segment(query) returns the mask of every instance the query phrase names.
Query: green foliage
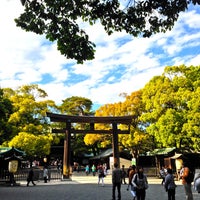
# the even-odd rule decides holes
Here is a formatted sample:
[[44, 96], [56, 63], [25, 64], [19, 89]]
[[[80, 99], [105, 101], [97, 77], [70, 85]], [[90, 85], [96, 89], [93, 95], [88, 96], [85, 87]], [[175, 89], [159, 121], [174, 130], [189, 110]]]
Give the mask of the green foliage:
[[[128, 148], [136, 158], [138, 154], [155, 148], [170, 147], [184, 148], [188, 147], [194, 151], [200, 151], [200, 128], [199, 124], [200, 118], [200, 66], [193, 66], [187, 67], [183, 65], [180, 66], [166, 67], [162, 75], [153, 77], [145, 86], [144, 88], [139, 91], [134, 92], [130, 95], [125, 95], [125, 100], [126, 101], [112, 104], [107, 104], [99, 108], [96, 112], [96, 116], [112, 116], [133, 115], [134, 117], [132, 123], [130, 135], [119, 135], [119, 143], [121, 148]], [[100, 143], [104, 140], [104, 136], [88, 137], [84, 140], [90, 144], [96, 142]], [[121, 124], [118, 128], [122, 129], [124, 128]], [[110, 127], [103, 126], [102, 129], [106, 129]], [[107, 139], [111, 142], [111, 137]]]
[[[53, 101], [49, 100], [43, 100], [42, 102], [42, 98], [46, 98], [47, 96], [46, 92], [39, 88], [38, 89], [38, 85], [27, 85], [19, 87], [16, 91], [12, 91], [12, 93], [10, 93], [10, 98], [9, 98], [12, 103], [13, 107], [13, 112], [10, 116], [8, 121], [17, 127], [16, 134], [19, 132], [28, 132], [33, 133], [39, 135], [39, 134], [48, 133], [49, 131], [49, 125], [46, 116], [46, 112], [50, 110], [52, 108], [56, 108], [55, 104]], [[7, 90], [8, 93], [11, 90]]]
[[180, 65], [182, 66], [166, 67], [164, 72], [162, 76], [158, 76], [153, 78], [143, 89], [143, 101], [145, 104], [145, 111], [140, 119], [146, 122], [147, 132], [155, 138], [158, 147], [170, 147], [174, 146], [178, 148], [190, 147], [191, 150], [199, 151], [199, 138], [200, 134], [199, 130], [200, 108], [200, 94], [199, 90], [200, 86], [200, 66], [193, 67], [195, 66], [186, 67], [185, 65]]
[[[61, 112], [67, 115], [84, 116], [92, 115], [94, 114], [92, 110], [91, 112], [92, 104], [93, 104], [91, 100], [87, 98], [83, 97], [75, 96], [71, 96], [73, 97], [66, 98], [63, 102], [59, 108]], [[74, 156], [82, 155], [84, 153], [88, 153], [92, 151], [91, 148], [93, 148], [93, 146], [89, 146], [88, 148], [84, 142], [84, 135], [82, 134], [76, 134], [76, 135], [72, 137], [71, 144], [72, 147], [73, 145], [73, 150]], [[72, 128], [78, 129], [78, 128], [87, 130], [88, 128], [88, 124], [76, 124], [78, 123], [71, 125], [74, 127]], [[59, 128], [57, 127], [61, 127], [65, 128], [66, 126], [66, 124], [60, 123], [53, 123], [53, 126]]]
[[57, 46], [61, 54], [71, 59], [76, 59], [79, 64], [86, 60], [90, 60], [94, 58], [95, 49], [95, 44], [89, 40], [89, 37], [82, 27], [82, 22], [87, 22], [90, 26], [99, 21], [107, 33], [109, 35], [116, 31], [124, 31], [136, 37], [141, 35], [144, 37], [150, 37], [152, 34], [160, 32], [165, 32], [172, 29], [179, 16], [179, 14], [187, 9], [189, 4], [200, 4], [200, 1], [194, 0], [183, 1], [171, 0], [159, 1], [161, 0], [152, 0], [138, 1], [130, 0], [126, 7], [120, 4], [119, 0], [105, 1], [95, 0], [94, 1], [88, 0], [74, 0], [70, 1], [66, 0], [43, 0], [39, 1], [35, 0], [26, 0], [26, 3], [22, 2], [25, 7], [24, 12], [16, 20], [15, 18], [16, 25], [27, 31], [35, 32], [37, 34], [44, 34], [49, 41], [57, 41]]
[[92, 101], [87, 98], [83, 97], [73, 96], [69, 98], [67, 98], [65, 99], [60, 107], [61, 112], [70, 115], [82, 115], [80, 116], [89, 115], [93, 115], [93, 112], [91, 111], [92, 105]]
[[9, 118], [13, 111], [13, 107], [11, 101], [6, 97], [5, 97], [3, 89], [0, 88], [0, 144], [4, 142], [9, 139], [9, 133], [12, 132], [12, 128], [13, 128], [9, 122], [8, 123]]
[[[148, 148], [148, 150], [152, 148], [152, 141], [150, 137], [146, 132], [143, 125], [141, 119], [140, 121], [140, 117], [144, 111], [144, 104], [142, 101], [142, 90], [133, 92], [129, 95], [125, 95], [125, 101], [112, 104], [107, 104], [103, 106], [102, 106], [96, 111], [95, 116], [122, 116], [131, 115], [134, 117], [133, 118], [130, 129], [130, 134], [120, 134], [118, 135], [119, 143], [119, 148], [122, 149], [129, 149], [133, 156], [133, 157], [137, 158], [139, 154], [140, 153], [144, 153]], [[107, 135], [101, 134], [103, 135], [96, 135], [94, 136], [86, 135], [84, 139], [88, 144], [98, 142], [100, 146], [105, 148], [106, 146], [110, 146], [112, 143], [112, 139], [111, 135], [105, 136]], [[99, 129], [108, 129], [112, 128], [111, 125], [106, 124], [106, 125], [102, 124], [104, 125], [97, 125], [95, 126]], [[127, 125], [118, 124], [118, 128], [122, 130], [126, 130], [128, 129]]]
[[6, 113], [7, 119], [6, 125], [11, 127], [9, 132], [4, 129], [0, 129], [6, 137], [1, 137], [2, 142], [5, 144], [9, 143], [10, 146], [18, 147], [23, 150], [29, 155], [45, 155], [49, 154], [51, 145], [52, 137], [50, 134], [50, 125], [48, 120], [46, 117], [46, 112], [51, 110], [55, 110], [57, 108], [54, 102], [50, 100], [41, 100], [47, 97], [46, 92], [38, 87], [38, 85], [24, 85], [15, 90], [8, 88], [3, 89], [4, 93], [4, 99], [8, 97], [7, 102], [10, 102], [11, 107], [6, 103], [6, 109], [12, 109], [12, 113]]

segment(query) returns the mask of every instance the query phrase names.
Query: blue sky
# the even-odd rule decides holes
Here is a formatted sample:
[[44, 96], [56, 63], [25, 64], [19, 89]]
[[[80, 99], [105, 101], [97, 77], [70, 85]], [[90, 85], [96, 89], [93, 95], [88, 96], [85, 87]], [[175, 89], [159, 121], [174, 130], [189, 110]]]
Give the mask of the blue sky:
[[98, 108], [99, 105], [103, 105], [107, 103], [112, 103], [125, 100], [119, 94], [124, 93], [129, 94], [143, 87], [153, 76], [162, 74], [165, 66], [182, 65], [180, 64], [191, 65], [200, 65], [200, 6], [192, 7], [186, 12], [181, 14], [179, 19], [172, 30], [165, 33], [161, 33], [154, 35], [150, 38], [135, 38], [123, 32], [114, 34], [110, 36], [106, 35], [102, 26], [98, 24], [94, 26], [84, 26], [86, 32], [90, 35], [90, 40], [96, 44], [96, 52], [94, 60], [88, 61], [81, 65], [77, 65], [75, 60], [66, 59], [57, 49], [56, 44], [46, 40], [44, 36], [40, 36], [30, 32], [26, 32], [15, 26], [14, 19], [18, 17], [23, 10], [20, 0], [1, 0], [0, 15], [0, 24], [1, 30], [0, 45], [0, 88], [9, 87], [14, 89], [18, 86], [26, 84], [37, 84], [48, 93], [48, 98], [59, 104], [66, 98], [73, 96], [80, 96], [88, 98], [94, 103], [94, 109]]

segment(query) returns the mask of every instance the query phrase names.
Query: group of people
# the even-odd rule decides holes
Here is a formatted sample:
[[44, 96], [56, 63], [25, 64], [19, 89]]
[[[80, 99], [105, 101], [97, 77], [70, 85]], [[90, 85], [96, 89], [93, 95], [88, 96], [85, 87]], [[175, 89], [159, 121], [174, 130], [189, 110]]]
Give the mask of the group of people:
[[[137, 166], [134, 165], [130, 166], [127, 172], [128, 179], [129, 181], [127, 189], [128, 191], [130, 186], [131, 189], [130, 190], [134, 200], [137, 198], [137, 200], [145, 200], [146, 194], [146, 189], [148, 188], [148, 184], [147, 177], [143, 172], [143, 168], [141, 166], [135, 167]], [[112, 200], [116, 200], [116, 189], [117, 187], [118, 196], [118, 200], [121, 200], [121, 189], [122, 179], [124, 178], [124, 174], [123, 171], [124, 167], [123, 165], [122, 169], [118, 168], [118, 164], [116, 162], [114, 165], [114, 168], [112, 172]]]
[[[200, 172], [195, 174], [195, 176], [193, 170], [189, 167], [188, 163], [184, 163], [180, 172], [180, 178], [182, 181], [186, 197], [186, 200], [193, 200], [192, 186], [192, 182], [194, 182], [194, 188], [199, 194], [200, 192]], [[160, 174], [162, 178], [162, 180], [161, 184], [163, 184], [166, 191], [167, 193], [168, 191], [168, 200], [175, 200], [175, 195], [176, 185], [174, 181], [174, 177], [172, 169], [168, 168], [167, 169], [163, 167], [162, 168], [160, 171]]]
[[102, 166], [102, 164], [98, 164], [96, 167], [94, 163], [91, 167], [88, 165], [86, 165], [85, 170], [86, 175], [89, 175], [91, 171], [94, 177], [96, 174], [96, 173], [99, 174], [99, 168], [103, 168], [105, 175], [107, 172], [107, 165], [105, 162]]
[[[130, 188], [131, 193], [133, 197], [133, 200], [145, 200], [146, 196], [146, 191], [148, 187], [148, 184], [147, 177], [143, 172], [143, 168], [138, 166], [133, 165], [131, 166], [130, 166], [127, 172], [128, 180], [129, 180], [127, 190]], [[194, 174], [187, 164], [188, 163], [184, 163], [181, 172], [180, 176], [182, 180], [182, 184], [183, 184], [186, 197], [186, 200], [193, 200], [192, 185], [191, 183], [194, 182], [194, 188], [199, 194], [200, 192], [200, 171], [195, 173], [195, 176]], [[161, 185], [162, 184], [168, 195], [168, 200], [175, 200], [176, 187], [177, 187], [175, 183], [174, 178], [173, 172], [171, 168], [167, 168], [161, 167], [163, 168], [160, 170], [160, 174], [162, 179]], [[112, 173], [112, 200], [116, 200], [116, 190], [117, 188], [118, 196], [118, 200], [121, 200], [121, 186], [123, 178], [124, 178], [123, 174], [124, 167], [122, 167], [122, 169], [119, 168], [117, 163], [114, 164], [114, 169]], [[123, 183], [126, 184], [126, 182]]]
[[88, 176], [91, 170], [92, 172], [92, 173], [94, 177], [97, 173], [98, 177], [98, 185], [102, 184], [100, 185], [104, 186], [104, 177], [106, 177], [107, 173], [107, 166], [106, 164], [100, 165], [102, 164], [97, 165], [97, 167], [93, 164], [91, 168], [92, 169], [90, 169], [89, 165], [86, 165], [85, 170], [86, 175]]
[[[131, 192], [133, 200], [145, 200], [146, 196], [146, 190], [148, 189], [148, 185], [147, 176], [145, 175], [142, 167], [133, 165], [129, 167], [129, 168], [126, 172], [123, 164], [121, 169], [119, 168], [118, 163], [114, 163], [114, 168], [112, 172], [112, 200], [116, 200], [116, 188], [117, 190], [117, 200], [121, 200], [121, 184], [126, 184], [125, 178], [128, 177], [128, 185], [127, 190]], [[200, 171], [193, 176], [191, 172], [192, 172], [187, 163], [184, 163], [181, 172], [180, 170], [180, 175], [186, 196], [186, 200], [193, 200], [192, 185], [191, 183], [194, 182], [194, 189], [200, 194]], [[172, 169], [168, 168], [162, 167], [160, 173], [162, 179], [161, 183], [168, 194], [168, 200], [175, 200], [176, 186]], [[98, 185], [101, 183], [104, 187], [104, 178], [106, 175], [106, 167], [102, 165], [98, 165], [97, 168], [93, 165], [92, 168], [93, 176], [97, 171], [98, 175]], [[28, 187], [31, 181], [33, 185], [37, 185], [34, 182], [34, 172], [32, 168], [31, 168], [28, 174], [27, 181], [27, 185]], [[47, 183], [48, 177], [48, 168], [44, 166], [43, 173], [44, 182]], [[85, 168], [89, 173], [89, 166]]]

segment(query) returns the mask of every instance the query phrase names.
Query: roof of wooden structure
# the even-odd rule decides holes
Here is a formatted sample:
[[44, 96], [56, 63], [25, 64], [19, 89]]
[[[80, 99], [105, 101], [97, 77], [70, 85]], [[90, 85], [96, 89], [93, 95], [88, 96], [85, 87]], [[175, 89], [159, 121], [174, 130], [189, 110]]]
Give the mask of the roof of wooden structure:
[[67, 115], [51, 113], [47, 112], [47, 117], [50, 117], [51, 121], [54, 122], [62, 122], [79, 123], [106, 123], [110, 124], [112, 123], [123, 124], [127, 124], [127, 125], [131, 124], [132, 120], [135, 117], [133, 116], [120, 116], [114, 117], [108, 116], [110, 117], [105, 117], [87, 116], [79, 116]]
[[5, 158], [10, 157], [15, 155], [16, 156], [24, 156], [26, 155], [25, 152], [19, 150], [19, 149], [12, 147], [0, 147], [0, 158]]

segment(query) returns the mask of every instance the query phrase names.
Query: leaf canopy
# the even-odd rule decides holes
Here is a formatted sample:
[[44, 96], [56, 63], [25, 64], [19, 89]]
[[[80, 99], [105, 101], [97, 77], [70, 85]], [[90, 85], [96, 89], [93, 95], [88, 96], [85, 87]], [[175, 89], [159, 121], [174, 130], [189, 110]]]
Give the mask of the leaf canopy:
[[101, 23], [108, 35], [109, 35], [116, 31], [119, 32], [124, 31], [136, 37], [138, 36], [149, 37], [153, 34], [160, 32], [165, 32], [173, 27], [178, 18], [180, 13], [188, 9], [189, 4], [200, 5], [200, 0], [167, 0], [163, 1], [159, 0], [147, 0], [141, 1], [129, 0], [126, 2], [118, 0], [53, 0], [22, 0], [22, 4], [24, 5], [24, 12], [16, 20], [15, 18], [16, 25], [27, 31], [30, 31], [40, 35], [44, 34], [48, 40], [57, 42], [57, 47], [61, 54], [68, 58], [77, 60], [78, 63], [82, 63], [86, 60], [90, 60], [94, 59], [95, 51], [95, 46], [94, 42], [90, 41], [88, 34], [85, 31], [82, 24], [86, 22], [90, 25], [94, 25], [97, 21]]

